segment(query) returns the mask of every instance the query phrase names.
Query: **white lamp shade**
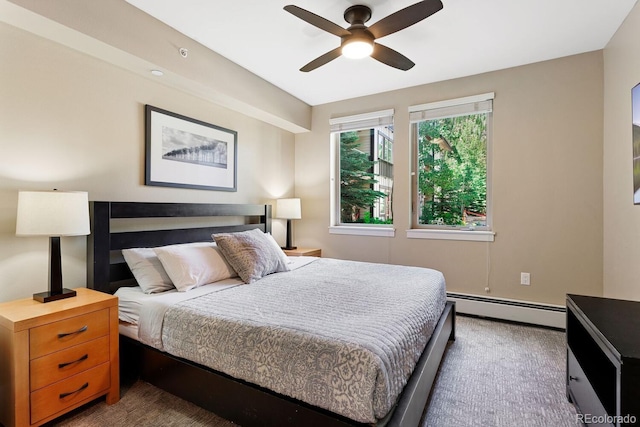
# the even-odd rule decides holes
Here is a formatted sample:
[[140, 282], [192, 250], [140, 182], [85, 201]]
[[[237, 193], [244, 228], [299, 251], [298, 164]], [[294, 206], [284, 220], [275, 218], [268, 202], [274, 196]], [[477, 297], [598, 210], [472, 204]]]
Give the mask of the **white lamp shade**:
[[299, 198], [289, 198], [285, 199], [278, 199], [276, 202], [276, 218], [283, 219], [301, 219], [301, 204]]
[[88, 199], [88, 192], [42, 191], [20, 191], [18, 197], [17, 219], [16, 226], [16, 235], [68, 236], [90, 235]]

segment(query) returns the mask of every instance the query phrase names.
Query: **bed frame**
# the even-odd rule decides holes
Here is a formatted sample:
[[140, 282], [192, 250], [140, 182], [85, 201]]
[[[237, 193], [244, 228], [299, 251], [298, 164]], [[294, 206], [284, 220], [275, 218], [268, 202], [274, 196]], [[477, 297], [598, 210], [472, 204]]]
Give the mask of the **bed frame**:
[[[90, 203], [91, 231], [87, 248], [87, 261], [88, 287], [102, 292], [113, 293], [122, 286], [135, 286], [135, 281], [121, 254], [122, 249], [134, 247], [149, 247], [211, 240], [211, 233], [242, 231], [257, 228], [265, 232], [271, 232], [271, 205], [110, 202], [94, 201]], [[366, 425], [232, 377], [225, 374], [147, 346], [120, 335], [121, 374], [140, 378], [162, 389], [196, 404], [244, 427], [256, 426], [299, 426], [338, 427]], [[450, 340], [455, 339], [455, 304], [449, 301], [395, 408], [376, 426], [395, 427], [416, 427], [420, 424], [440, 362]], [[156, 225], [150, 230], [136, 221], [145, 218], [154, 222], [161, 218], [199, 219], [196, 228], [168, 228]], [[112, 231], [113, 219], [136, 219], [135, 231]], [[238, 225], [218, 225], [215, 217], [234, 217]], [[210, 218], [213, 225], [200, 226]]]

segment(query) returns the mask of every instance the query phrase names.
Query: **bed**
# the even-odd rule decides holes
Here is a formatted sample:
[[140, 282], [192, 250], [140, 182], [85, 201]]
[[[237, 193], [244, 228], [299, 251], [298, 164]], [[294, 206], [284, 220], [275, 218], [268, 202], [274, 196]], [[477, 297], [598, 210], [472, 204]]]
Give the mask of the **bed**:
[[[212, 241], [212, 236], [262, 236], [272, 230], [270, 205], [230, 205], [167, 203], [90, 202], [92, 232], [88, 246], [88, 282], [90, 288], [120, 295], [123, 303], [121, 311], [121, 365], [123, 370], [244, 426], [258, 425], [353, 426], [375, 425], [418, 426], [447, 342], [455, 337], [455, 306], [442, 297], [444, 290], [418, 284], [427, 269], [324, 259], [299, 258], [290, 270], [259, 277], [250, 285], [240, 285], [246, 278], [238, 268], [243, 280], [229, 278], [186, 292], [176, 292], [179, 302], [169, 302], [175, 297], [164, 293], [159, 298], [142, 295], [142, 300], [153, 300], [152, 307], [135, 314], [137, 284], [121, 254], [122, 250]], [[389, 270], [394, 278], [406, 277], [407, 286], [414, 286], [412, 292], [425, 293], [425, 298], [406, 297], [384, 285], [383, 270]], [[157, 225], [160, 218], [198, 220], [196, 226]], [[139, 319], [150, 312], [160, 320], [154, 323], [164, 325], [155, 332]], [[376, 300], [362, 307], [358, 305], [369, 294], [398, 307], [392, 311]], [[409, 342], [421, 351], [398, 351], [395, 342]], [[122, 220], [134, 222], [119, 230], [113, 224]], [[318, 301], [336, 300], [317, 311]], [[403, 329], [412, 331], [410, 339], [405, 337]], [[429, 280], [435, 280], [440, 273], [432, 272]], [[335, 320], [349, 315], [346, 323]], [[220, 219], [233, 219], [233, 226]], [[225, 240], [216, 240], [223, 250]], [[371, 370], [360, 368], [371, 365]]]

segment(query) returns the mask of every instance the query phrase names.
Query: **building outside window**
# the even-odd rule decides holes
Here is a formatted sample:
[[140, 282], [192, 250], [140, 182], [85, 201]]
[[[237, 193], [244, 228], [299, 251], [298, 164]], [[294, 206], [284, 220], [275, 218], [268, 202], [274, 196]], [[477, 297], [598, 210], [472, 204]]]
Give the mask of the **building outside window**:
[[331, 120], [333, 159], [333, 185], [332, 226], [346, 225], [365, 226], [393, 224], [392, 207], [393, 175], [393, 110], [370, 113]]
[[489, 174], [493, 93], [477, 96], [410, 107], [411, 135], [413, 159], [412, 190], [412, 228], [433, 228], [475, 230], [490, 230], [491, 223], [490, 210], [490, 185]]

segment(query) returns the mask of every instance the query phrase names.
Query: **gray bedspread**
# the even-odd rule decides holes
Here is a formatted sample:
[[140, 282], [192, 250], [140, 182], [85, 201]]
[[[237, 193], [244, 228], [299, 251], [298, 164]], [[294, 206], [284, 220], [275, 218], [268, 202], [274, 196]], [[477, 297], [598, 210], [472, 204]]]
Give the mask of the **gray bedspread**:
[[440, 272], [431, 269], [327, 259], [320, 259], [294, 271], [269, 275], [252, 284], [239, 286], [182, 302], [168, 310], [165, 315], [162, 337], [165, 350], [172, 354], [361, 422], [371, 423], [384, 417], [395, 403], [435, 327], [446, 303], [444, 278]]

